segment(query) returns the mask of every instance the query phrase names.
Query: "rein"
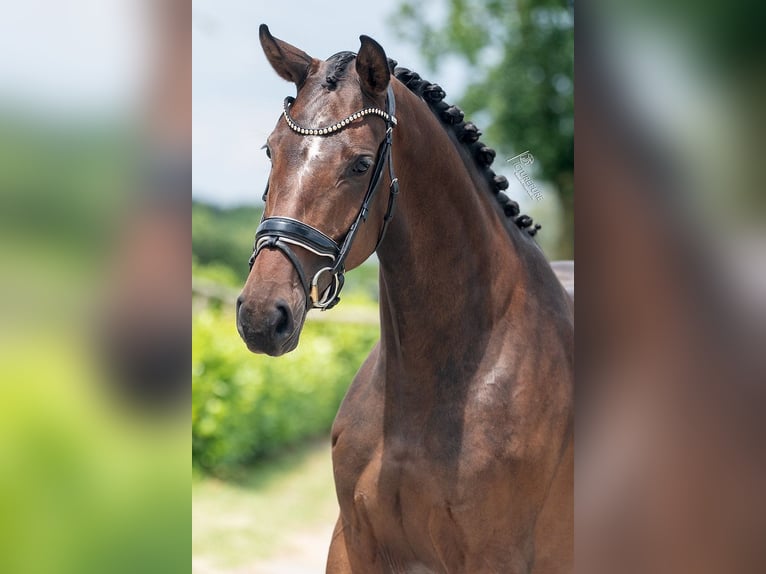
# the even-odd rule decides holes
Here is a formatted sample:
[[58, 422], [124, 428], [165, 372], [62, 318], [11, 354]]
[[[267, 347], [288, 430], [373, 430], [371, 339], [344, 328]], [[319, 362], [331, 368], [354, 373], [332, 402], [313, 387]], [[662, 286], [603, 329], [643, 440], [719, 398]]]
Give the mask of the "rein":
[[[283, 115], [288, 126], [296, 133], [307, 136], [318, 136], [331, 135], [340, 131], [352, 122], [368, 115], [380, 117], [386, 121], [387, 127], [385, 136], [379, 147], [371, 179], [359, 211], [340, 245], [326, 234], [310, 225], [289, 217], [275, 216], [262, 219], [256, 231], [254, 250], [249, 261], [250, 270], [262, 249], [275, 249], [283, 252], [296, 270], [305, 292], [307, 309], [316, 308], [324, 310], [334, 307], [340, 301], [339, 294], [344, 284], [345, 263], [360, 225], [367, 220], [370, 206], [379, 186], [384, 164], [388, 163], [390, 181], [390, 192], [388, 205], [375, 248], [377, 250], [385, 235], [389, 223], [392, 219], [397, 195], [399, 191], [398, 180], [394, 174], [391, 151], [393, 129], [396, 125], [394, 93], [390, 84], [386, 96], [386, 111], [372, 107], [361, 110], [330, 126], [321, 128], [305, 128], [296, 123], [288, 112], [295, 99], [291, 97], [285, 98]], [[297, 246], [317, 255], [330, 260], [327, 265], [319, 269], [309, 281], [304, 269], [291, 246]], [[326, 273], [331, 276], [331, 284], [320, 294], [319, 289], [319, 278]], [[268, 183], [263, 198], [267, 199]]]

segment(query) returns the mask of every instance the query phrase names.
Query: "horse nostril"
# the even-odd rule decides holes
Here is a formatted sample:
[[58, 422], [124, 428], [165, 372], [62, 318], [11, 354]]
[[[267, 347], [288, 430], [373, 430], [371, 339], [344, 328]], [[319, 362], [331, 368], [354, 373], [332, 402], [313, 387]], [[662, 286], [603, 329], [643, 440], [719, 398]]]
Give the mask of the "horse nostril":
[[278, 356], [289, 350], [285, 347], [288, 342], [292, 341], [295, 329], [295, 322], [291, 308], [285, 300], [280, 299], [267, 301], [239, 296], [236, 302], [236, 325], [239, 335], [245, 342], [250, 350], [254, 352], [262, 352], [274, 356]]
[[279, 302], [276, 306], [276, 313], [274, 327], [275, 334], [281, 336], [289, 333], [292, 328], [292, 316], [289, 309], [285, 303]]

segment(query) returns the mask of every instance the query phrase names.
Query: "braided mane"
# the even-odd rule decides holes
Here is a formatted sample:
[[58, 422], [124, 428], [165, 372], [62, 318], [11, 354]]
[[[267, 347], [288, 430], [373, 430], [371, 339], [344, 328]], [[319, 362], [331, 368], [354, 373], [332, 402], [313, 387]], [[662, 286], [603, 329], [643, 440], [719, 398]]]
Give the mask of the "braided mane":
[[476, 167], [485, 178], [506, 216], [529, 235], [533, 237], [542, 226], [535, 224], [530, 216], [520, 213], [519, 204], [502, 192], [509, 187], [507, 178], [494, 172], [490, 167], [496, 156], [495, 150], [488, 147], [479, 140], [481, 134], [476, 125], [469, 121], [464, 121], [464, 113], [458, 107], [444, 103], [445, 91], [438, 85], [424, 80], [416, 73], [408, 69], [397, 66], [397, 62], [389, 59], [389, 64], [396, 78], [428, 104], [432, 112], [438, 117], [445, 128], [451, 131], [473, 159]]
[[[421, 78], [418, 74], [406, 68], [398, 67], [395, 60], [389, 59], [389, 65], [396, 78], [404, 84], [407, 88], [426, 102], [431, 110], [440, 120], [445, 128], [453, 133], [456, 139], [473, 159], [476, 168], [486, 179], [490, 189], [502, 208], [505, 215], [530, 236], [534, 236], [541, 227], [530, 216], [520, 213], [519, 204], [503, 193], [509, 186], [507, 178], [494, 172], [490, 167], [497, 153], [479, 140], [481, 133], [475, 124], [469, 121], [464, 121], [464, 112], [456, 106], [447, 104], [443, 100], [446, 95], [442, 88]], [[321, 85], [331, 91], [336, 89], [338, 82], [345, 77], [348, 65], [356, 56], [354, 52], [343, 51], [333, 55], [326, 61], [333, 66]]]

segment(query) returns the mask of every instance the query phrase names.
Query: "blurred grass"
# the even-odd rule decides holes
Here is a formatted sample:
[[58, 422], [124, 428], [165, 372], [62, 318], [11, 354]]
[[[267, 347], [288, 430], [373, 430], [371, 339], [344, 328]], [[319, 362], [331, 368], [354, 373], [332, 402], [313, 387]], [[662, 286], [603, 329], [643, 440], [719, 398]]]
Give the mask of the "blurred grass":
[[192, 485], [192, 539], [193, 571], [205, 572], [222, 570], [252, 568], [254, 563], [288, 553], [296, 534], [308, 532], [322, 548], [317, 550], [323, 554], [329, 546], [330, 539], [325, 537], [324, 532], [332, 528], [338, 512], [333, 480], [329, 441], [324, 440], [305, 444], [281, 453], [247, 469], [238, 482], [224, 482], [216, 479], [197, 476]]
[[189, 435], [181, 417], [151, 419], [129, 411], [99, 381], [89, 353], [73, 336], [64, 342], [50, 333], [39, 333], [33, 338], [6, 340], [0, 353], [3, 383], [0, 389], [0, 572], [83, 574], [101, 572], [176, 572], [188, 567], [188, 513], [188, 491], [178, 486], [188, 482]]

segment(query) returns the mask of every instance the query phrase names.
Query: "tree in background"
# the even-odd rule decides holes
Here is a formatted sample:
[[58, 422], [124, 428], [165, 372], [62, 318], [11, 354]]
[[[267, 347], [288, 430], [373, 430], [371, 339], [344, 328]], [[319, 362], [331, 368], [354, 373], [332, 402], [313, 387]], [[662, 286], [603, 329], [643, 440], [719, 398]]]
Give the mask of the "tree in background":
[[403, 0], [393, 21], [402, 36], [418, 45], [433, 70], [448, 56], [456, 57], [470, 65], [474, 73], [460, 104], [469, 116], [488, 115], [490, 120], [485, 135], [487, 140], [512, 156], [528, 149], [533, 154], [540, 176], [554, 184], [563, 208], [562, 235], [555, 257], [571, 257], [573, 253], [573, 192], [574, 145], [573, 84], [574, 35], [572, 9], [562, 2], [551, 0], [442, 0], [438, 3], [426, 0]]

